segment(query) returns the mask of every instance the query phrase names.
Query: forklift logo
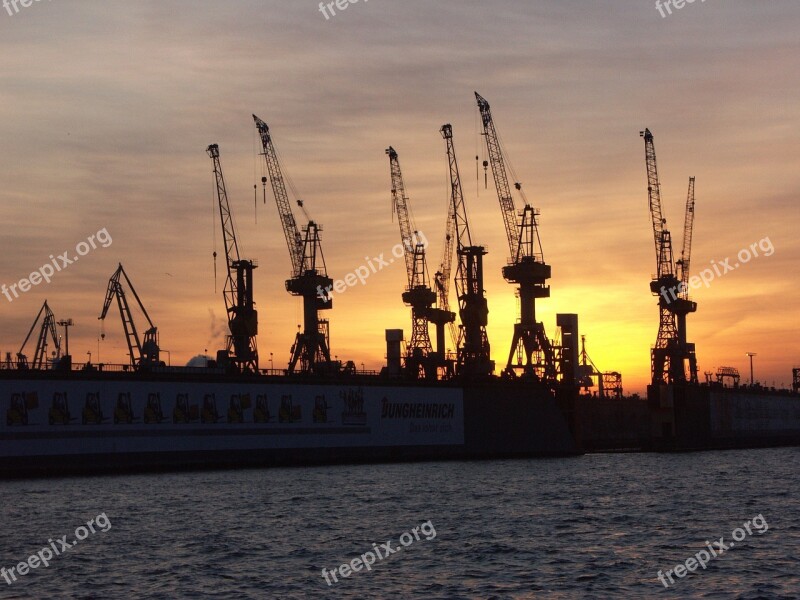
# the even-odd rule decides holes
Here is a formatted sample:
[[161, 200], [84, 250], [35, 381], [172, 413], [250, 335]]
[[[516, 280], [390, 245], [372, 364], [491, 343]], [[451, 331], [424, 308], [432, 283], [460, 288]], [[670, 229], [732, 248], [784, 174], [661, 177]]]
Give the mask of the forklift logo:
[[6, 413], [6, 421], [8, 426], [13, 426], [28, 425], [29, 412], [38, 408], [39, 403], [37, 392], [31, 393], [16, 393], [12, 394], [9, 408]]
[[56, 272], [60, 272], [70, 265], [78, 261], [80, 257], [85, 256], [92, 250], [97, 248], [99, 243], [102, 248], [108, 248], [112, 243], [112, 238], [105, 227], [94, 234], [88, 236], [87, 240], [79, 242], [75, 248], [75, 255], [70, 259], [68, 250], [56, 257], [49, 255], [50, 262], [44, 264], [37, 270], [32, 272], [29, 276], [9, 285], [4, 283], [0, 285], [0, 291], [6, 298], [10, 302], [19, 297], [19, 292], [28, 292], [32, 286], [36, 286], [43, 282], [49, 283]]
[[279, 423], [294, 423], [302, 421], [302, 406], [298, 404], [293, 404], [293, 399], [291, 394], [286, 395], [282, 395], [279, 411]]
[[315, 401], [313, 413], [313, 423], [329, 423], [328, 414], [328, 410], [330, 407], [327, 402], [324, 394], [315, 396]]
[[200, 408], [198, 404], [191, 404], [189, 394], [187, 393], [177, 393], [175, 405], [173, 412], [173, 424], [186, 424], [200, 420]]
[[[6, 412], [6, 426], [24, 426], [29, 424], [29, 413], [39, 408], [39, 400], [37, 392], [31, 393], [12, 393], [9, 406]], [[49, 425], [68, 425], [78, 419], [72, 416], [69, 409], [67, 396], [66, 392], [55, 392], [47, 414]], [[97, 395], [90, 393], [87, 397], [87, 407], [93, 404], [90, 398]], [[85, 424], [87, 412], [84, 410], [83, 417]]]

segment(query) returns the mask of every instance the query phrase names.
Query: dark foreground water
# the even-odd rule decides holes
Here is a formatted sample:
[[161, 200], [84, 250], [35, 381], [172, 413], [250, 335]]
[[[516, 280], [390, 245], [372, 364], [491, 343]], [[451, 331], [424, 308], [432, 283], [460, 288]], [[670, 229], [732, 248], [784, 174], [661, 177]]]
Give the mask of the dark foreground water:
[[[0, 598], [410, 598], [800, 598], [800, 448], [666, 455], [643, 454], [595, 455], [566, 459], [353, 466], [58, 479], [0, 483], [0, 566], [7, 570], [47, 547], [63, 553], [23, 575], [10, 585], [0, 575]], [[700, 568], [665, 588], [656, 575], [674, 568], [720, 539], [730, 549]], [[362, 556], [374, 564], [345, 578], [337, 568]], [[58, 537], [73, 543], [77, 531], [84, 540], [63, 551]], [[336, 570], [338, 581], [328, 585], [320, 570]], [[395, 553], [378, 560], [388, 540]], [[93, 518], [95, 532], [77, 529]], [[733, 531], [760, 514], [749, 530]]]

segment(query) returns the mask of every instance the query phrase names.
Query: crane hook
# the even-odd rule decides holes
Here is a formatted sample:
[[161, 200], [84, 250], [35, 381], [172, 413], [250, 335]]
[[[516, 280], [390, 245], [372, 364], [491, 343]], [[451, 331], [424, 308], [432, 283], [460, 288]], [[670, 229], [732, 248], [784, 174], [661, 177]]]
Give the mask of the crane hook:
[[216, 264], [217, 252], [215, 251], [213, 252], [214, 272], [215, 293], [216, 294], [217, 292], [217, 262]]

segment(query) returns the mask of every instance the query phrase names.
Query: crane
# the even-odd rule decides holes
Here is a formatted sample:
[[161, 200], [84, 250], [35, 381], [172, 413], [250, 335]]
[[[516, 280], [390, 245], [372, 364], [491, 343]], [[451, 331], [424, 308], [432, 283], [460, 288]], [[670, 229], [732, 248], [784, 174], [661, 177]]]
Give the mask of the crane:
[[[130, 365], [134, 367], [159, 365], [158, 331], [149, 316], [121, 263], [109, 280], [105, 301], [99, 319], [103, 324], [113, 300], [116, 299], [119, 310], [128, 347]], [[122, 282], [123, 278], [130, 290], [149, 326], [145, 333], [142, 342], [135, 324]], [[102, 332], [100, 337], [104, 338], [106, 333]]]
[[[444, 367], [444, 324], [454, 321], [456, 314], [433, 307], [438, 297], [429, 284], [425, 245], [418, 241], [418, 232], [412, 225], [402, 173], [397, 152], [390, 146], [386, 151], [390, 161], [392, 206], [393, 212], [397, 214], [407, 273], [408, 285], [402, 296], [404, 302], [412, 308], [412, 333], [406, 360], [408, 372], [415, 377], [436, 378], [439, 367]], [[434, 322], [437, 326], [437, 351], [434, 353], [429, 333], [429, 322]]]
[[445, 140], [448, 159], [450, 179], [450, 193], [456, 238], [458, 262], [455, 279], [456, 290], [459, 302], [459, 312], [461, 323], [457, 348], [457, 373], [473, 377], [481, 377], [491, 375], [494, 370], [494, 364], [490, 356], [490, 346], [486, 330], [488, 319], [488, 306], [483, 285], [483, 256], [487, 253], [484, 246], [473, 245], [466, 210], [453, 140], [452, 125], [446, 124], [441, 127], [440, 132]]
[[[449, 288], [456, 233], [455, 228], [456, 221], [454, 204], [451, 200], [451, 193], [448, 193], [448, 210], [445, 228], [445, 238], [440, 266], [434, 276], [437, 295], [437, 302], [440, 309], [454, 316], [447, 321], [452, 347], [458, 347], [458, 336], [454, 320], [455, 315], [450, 311], [449, 296]], [[437, 340], [443, 342], [444, 336], [443, 330], [445, 322], [440, 325], [437, 321]]]
[[227, 363], [240, 372], [258, 372], [258, 355], [256, 338], [258, 327], [258, 317], [253, 296], [253, 271], [257, 266], [254, 261], [241, 258], [221, 164], [218, 144], [212, 144], [207, 147], [207, 152], [213, 163], [217, 197], [225, 250], [225, 260], [227, 276], [223, 291], [229, 330], [226, 342], [226, 349], [217, 353], [219, 364]]
[[[268, 125], [254, 114], [254, 121], [262, 143], [263, 153], [292, 263], [292, 277], [286, 281], [286, 290], [293, 295], [302, 297], [304, 321], [302, 331], [298, 331], [292, 348], [288, 369], [289, 373], [327, 373], [339, 369], [331, 360], [328, 321], [319, 317], [319, 311], [332, 309], [331, 289], [334, 283], [327, 273], [319, 235], [321, 227], [310, 218], [300, 235], [292, 209], [274, 143]], [[297, 204], [303, 209], [302, 203], [299, 199]]]
[[[54, 351], [54, 359], [60, 358], [61, 354], [60, 341], [57, 334], [56, 325], [56, 319], [46, 300], [45, 300], [17, 355], [17, 366], [21, 369], [42, 369], [46, 367], [47, 359], [47, 354], [48, 338], [52, 340]], [[42, 319], [33, 360], [30, 364], [27, 358], [23, 351], [41, 318]]]
[[687, 342], [687, 315], [697, 311], [697, 303], [690, 300], [688, 295], [689, 285], [691, 255], [695, 209], [695, 177], [690, 177], [688, 187], [685, 211], [683, 244], [680, 258], [676, 263], [676, 272], [679, 276], [679, 298], [670, 305], [677, 318], [678, 342], [683, 357], [688, 363], [688, 378], [690, 383], [698, 383], [698, 374], [695, 348], [695, 344]]
[[[659, 298], [660, 319], [656, 343], [651, 353], [651, 379], [653, 385], [690, 382], [698, 383], [695, 346], [686, 341], [686, 315], [697, 310], [697, 304], [689, 299], [687, 287], [694, 216], [694, 178], [690, 178], [685, 218], [683, 251], [677, 269], [674, 260], [671, 234], [667, 227], [662, 207], [661, 194], [653, 136], [648, 128], [639, 133], [644, 139], [649, 201], [657, 265], [657, 272], [650, 284], [651, 293]], [[676, 277], [676, 270], [680, 271], [681, 278]]]
[[[442, 318], [430, 319], [435, 323], [437, 331], [437, 353], [445, 358], [444, 341], [444, 325], [448, 326], [450, 341], [453, 349], [458, 347], [458, 333], [455, 323], [455, 314], [450, 310], [449, 295], [449, 289], [456, 236], [456, 228], [455, 205], [452, 200], [452, 191], [449, 189], [447, 201], [448, 210], [445, 225], [445, 237], [440, 265], [434, 276], [434, 283], [436, 287], [438, 309]], [[450, 378], [454, 373], [451, 359], [446, 357], [446, 368], [442, 378]]]
[[390, 161], [392, 206], [393, 212], [397, 214], [407, 273], [408, 285], [402, 296], [404, 302], [412, 308], [412, 328], [411, 339], [408, 345], [406, 361], [408, 371], [416, 377], [420, 376], [425, 377], [427, 370], [430, 377], [430, 368], [426, 361], [433, 351], [426, 314], [436, 300], [436, 295], [428, 284], [428, 276], [424, 244], [415, 241], [418, 232], [412, 229], [407, 197], [397, 152], [390, 146], [386, 151]]
[[505, 228], [511, 258], [501, 272], [508, 283], [517, 285], [517, 291], [520, 303], [520, 319], [514, 326], [513, 337], [505, 374], [512, 377], [522, 375], [550, 382], [557, 378], [555, 351], [545, 332], [544, 325], [536, 320], [536, 299], [550, 297], [550, 289], [546, 282], [551, 276], [551, 267], [544, 262], [537, 220], [540, 213], [526, 201], [520, 182], [513, 185], [522, 196], [525, 208], [517, 213], [506, 169], [506, 162], [492, 117], [489, 103], [475, 91], [478, 107], [481, 117], [491, 167]]

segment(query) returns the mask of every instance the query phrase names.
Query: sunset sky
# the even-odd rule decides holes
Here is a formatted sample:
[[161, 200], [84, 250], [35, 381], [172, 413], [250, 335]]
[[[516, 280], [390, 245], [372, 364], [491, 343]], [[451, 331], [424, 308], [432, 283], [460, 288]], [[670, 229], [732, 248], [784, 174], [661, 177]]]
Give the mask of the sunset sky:
[[[391, 213], [388, 145], [397, 149], [416, 223], [429, 241], [430, 271], [439, 267], [448, 197], [447, 163], [440, 125], [452, 122], [474, 242], [488, 246], [485, 268], [493, 358], [505, 365], [517, 308], [513, 290], [500, 275], [508, 249], [490, 172], [488, 190], [476, 173], [475, 154], [484, 155], [473, 90], [489, 100], [498, 130], [530, 203], [541, 210], [540, 230], [546, 261], [552, 265], [551, 298], [539, 302], [537, 313], [552, 338], [556, 312], [578, 312], [591, 357], [601, 370], [621, 370], [626, 391], [642, 391], [649, 377], [649, 349], [655, 340], [659, 314], [648, 284], [655, 265], [641, 130], [647, 127], [654, 133], [667, 223], [679, 248], [688, 178], [695, 175], [697, 204], [692, 269], [695, 273], [768, 237], [773, 249], [693, 292], [699, 307], [688, 323], [702, 373], [727, 364], [749, 373], [747, 352], [756, 352], [756, 379], [789, 385], [792, 366], [800, 366], [797, 283], [800, 170], [800, 11], [796, 0], [694, 2], [663, 18], [650, 0], [580, 1], [362, 0], [326, 19], [316, 1], [56, 0], [0, 11], [0, 138], [2, 149], [0, 284], [12, 285], [104, 227], [113, 239], [11, 302], [0, 295], [0, 351], [16, 353], [45, 298], [59, 318], [74, 318], [69, 345], [76, 362], [97, 358], [100, 314], [108, 278], [122, 261], [155, 323], [173, 365], [224, 346], [223, 261], [218, 257], [215, 294], [213, 250], [224, 256], [207, 145], [218, 142], [244, 257], [255, 259], [261, 367], [286, 366], [302, 305], [283, 288], [291, 266], [271, 191], [254, 205], [253, 186], [263, 172], [252, 112], [269, 124], [284, 167], [313, 218], [323, 225], [323, 246], [329, 274], [338, 279], [399, 243], [399, 228]], [[332, 354], [378, 370], [384, 361], [386, 327], [410, 330], [410, 311], [401, 301], [406, 272], [399, 260], [334, 299], [331, 321]], [[116, 311], [108, 317], [99, 351], [102, 362], [127, 362], [122, 326]]]

